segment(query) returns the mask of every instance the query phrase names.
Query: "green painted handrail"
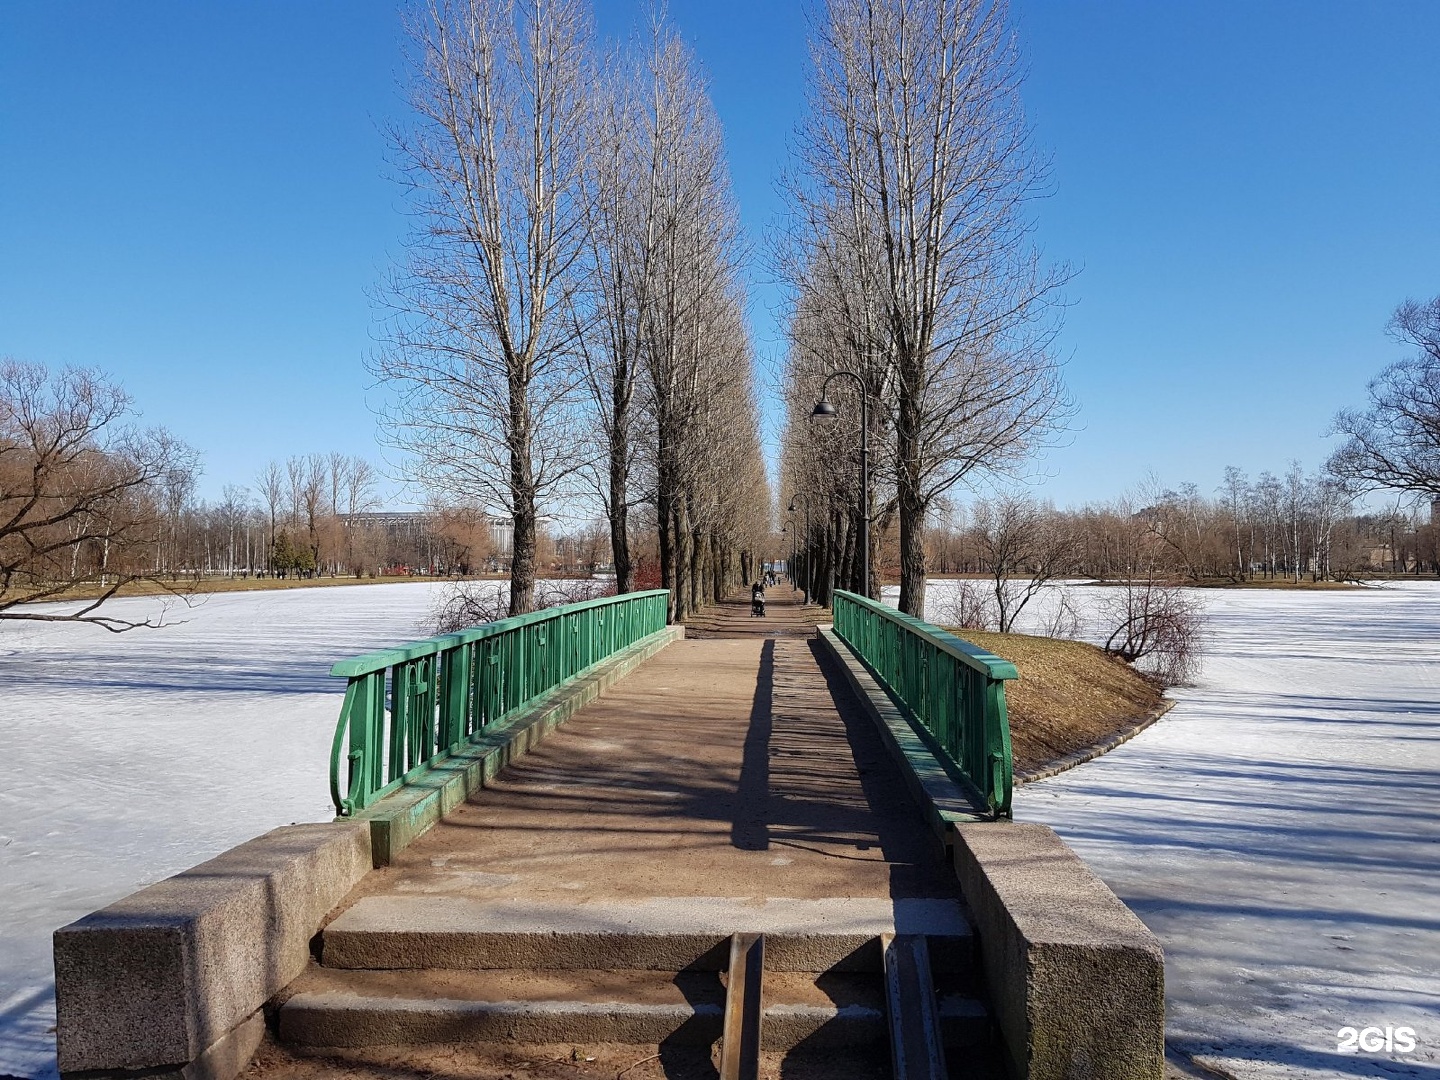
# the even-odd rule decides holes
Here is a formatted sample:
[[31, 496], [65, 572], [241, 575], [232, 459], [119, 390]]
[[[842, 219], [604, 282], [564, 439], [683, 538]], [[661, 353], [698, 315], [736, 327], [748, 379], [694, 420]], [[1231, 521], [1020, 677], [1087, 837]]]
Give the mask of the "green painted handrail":
[[485, 728], [617, 652], [666, 627], [668, 590], [650, 590], [561, 606], [506, 619], [337, 662], [329, 674], [349, 679], [330, 754], [330, 788], [337, 815], [350, 815], [390, 793]]
[[1013, 780], [1010, 736], [1004, 689], [1004, 681], [1019, 678], [1014, 665], [937, 627], [862, 596], [838, 590], [833, 593], [833, 621], [835, 633], [871, 668], [897, 702], [919, 722], [946, 760], [946, 764], [975, 790], [983, 804], [998, 817], [1010, 817]]

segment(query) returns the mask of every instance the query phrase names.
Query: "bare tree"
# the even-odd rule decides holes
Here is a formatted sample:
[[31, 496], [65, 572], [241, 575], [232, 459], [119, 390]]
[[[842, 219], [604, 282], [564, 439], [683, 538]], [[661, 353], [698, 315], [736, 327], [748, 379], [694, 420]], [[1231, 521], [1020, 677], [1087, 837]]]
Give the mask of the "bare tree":
[[1108, 633], [1103, 646], [1106, 652], [1130, 663], [1144, 660], [1159, 680], [1170, 685], [1184, 682], [1195, 674], [1200, 656], [1203, 625], [1203, 607], [1199, 600], [1184, 590], [1150, 573], [1139, 573], [1104, 591], [1100, 597], [1098, 619]]
[[[54, 376], [42, 366], [8, 359], [0, 361], [0, 619], [84, 622], [117, 632], [157, 624], [157, 619], [129, 620], [99, 609], [121, 589], [138, 580], [162, 581], [162, 547], [168, 542], [173, 550], [183, 498], [192, 488], [199, 461], [194, 451], [161, 429], [142, 430], [131, 425], [131, 400], [120, 387], [93, 370], [68, 369]], [[65, 598], [86, 585], [95, 591], [73, 611], [35, 610], [24, 605]]]
[[[884, 370], [867, 372], [868, 392], [888, 404], [893, 432], [893, 482], [900, 529], [901, 609], [923, 616], [925, 517], [933, 500], [975, 471], [1004, 474], [1062, 426], [1071, 411], [1052, 351], [1057, 294], [1068, 273], [1045, 266], [1030, 243], [1026, 204], [1043, 190], [1045, 169], [1032, 150], [1020, 102], [1021, 67], [1004, 0], [828, 0], [816, 35], [810, 110], [799, 145], [804, 177], [792, 190], [799, 209], [802, 282], [821, 282], [822, 319], [847, 326], [844, 332]], [[874, 296], [874, 312], [844, 298]]]
[[[268, 535], [263, 538], [265, 552], [273, 550], [281, 508], [284, 506], [287, 488], [286, 477], [279, 462], [272, 459], [258, 476], [256, 481], [260, 496], [268, 517], [269, 529]], [[270, 569], [267, 558], [266, 569]]]
[[345, 499], [345, 493], [350, 483], [351, 467], [352, 459], [339, 451], [331, 451], [326, 461], [326, 476], [329, 484], [326, 511], [332, 517], [337, 517], [341, 514]]
[[1224, 472], [1223, 490], [1227, 508], [1232, 518], [1234, 534], [1235, 570], [1237, 582], [1249, 578], [1249, 570], [1244, 555], [1244, 546], [1242, 534], [1242, 526], [1246, 518], [1249, 484], [1245, 472], [1234, 466], [1227, 466]]
[[351, 457], [348, 463], [344, 495], [343, 514], [354, 515], [375, 509], [379, 505], [376, 491], [379, 481], [379, 477], [373, 465], [368, 461], [359, 457]]
[[1106, 514], [1112, 531], [1111, 585], [1100, 591], [1095, 616], [1105, 651], [1132, 664], [1142, 661], [1154, 676], [1168, 685], [1183, 682], [1194, 674], [1201, 655], [1205, 617], [1203, 605], [1193, 593], [1177, 585], [1167, 559], [1174, 552], [1155, 532], [1146, 512], [1137, 512], [1128, 499], [1120, 499]]
[[514, 521], [509, 610], [514, 615], [534, 607], [538, 502], [554, 493], [580, 466], [573, 412], [578, 380], [573, 295], [585, 224], [582, 184], [585, 159], [588, 20], [579, 0], [430, 0], [408, 28], [416, 49], [410, 98], [416, 121], [392, 135], [417, 218], [405, 265], [392, 276], [384, 298], [389, 311], [382, 346], [371, 367], [397, 394], [387, 420], [394, 442], [414, 455], [414, 477], [441, 494], [498, 508]]
[[755, 541], [754, 507], [762, 507], [768, 534], [769, 494], [760, 460], [751, 350], [744, 315], [739, 218], [731, 191], [719, 122], [688, 50], [673, 32], [655, 27], [651, 50], [642, 66], [641, 146], [647, 161], [647, 270], [643, 305], [639, 308], [647, 437], [644, 464], [652, 480], [662, 585], [672, 590], [670, 618], [682, 622], [692, 608], [723, 591]]
[[225, 568], [227, 573], [233, 575], [238, 566], [237, 531], [242, 530], [247, 516], [252, 508], [248, 489], [242, 486], [228, 484], [222, 490], [223, 500], [216, 508], [220, 525], [225, 530], [226, 552]]
[[933, 615], [934, 621], [942, 625], [962, 629], [986, 631], [993, 631], [997, 629], [993, 594], [981, 581], [956, 579], [942, 596]]
[[1012, 632], [1016, 619], [1031, 600], [1054, 584], [1055, 579], [1073, 570], [1075, 542], [1072, 532], [1048, 510], [1031, 497], [1013, 494], [1003, 494], [988, 500], [977, 500], [972, 510], [975, 534], [984, 564], [989, 572], [994, 609], [998, 630], [1003, 633]]
[[320, 566], [320, 524], [325, 512], [325, 491], [330, 485], [330, 468], [323, 454], [307, 454], [302, 465], [300, 477], [300, 503], [301, 519], [310, 540], [310, 552], [316, 567]]
[[596, 470], [609, 524], [610, 542], [618, 593], [630, 592], [634, 586], [629, 530], [631, 482], [637, 450], [637, 391], [644, 347], [645, 312], [650, 302], [657, 234], [657, 131], [643, 98], [646, 71], [654, 72], [663, 53], [661, 27], [652, 26], [653, 48], [648, 62], [639, 69], [624, 52], [612, 56], [597, 93], [593, 116], [591, 168], [585, 174], [588, 248], [585, 297], [590, 332], [579, 336], [586, 368], [586, 382], [595, 404], [606, 467]]
[[1394, 339], [1417, 350], [1416, 354], [1386, 368], [1369, 384], [1369, 407], [1363, 411], [1341, 410], [1333, 423], [1332, 432], [1348, 438], [1329, 462], [1332, 472], [1361, 484], [1404, 491], [1432, 498], [1440, 498], [1440, 295], [1427, 302], [1407, 300], [1396, 309], [1386, 329]]

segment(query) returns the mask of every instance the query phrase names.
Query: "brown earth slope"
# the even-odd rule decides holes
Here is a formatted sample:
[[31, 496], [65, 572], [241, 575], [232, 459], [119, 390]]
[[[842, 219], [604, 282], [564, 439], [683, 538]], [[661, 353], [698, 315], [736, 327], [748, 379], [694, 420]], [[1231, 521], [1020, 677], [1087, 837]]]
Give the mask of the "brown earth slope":
[[1101, 649], [1087, 643], [1011, 633], [1003, 634], [964, 630], [957, 635], [1016, 664], [1021, 678], [1006, 685], [1015, 771], [1019, 773], [1042, 767], [1090, 747], [1152, 715], [1162, 706], [1163, 698], [1158, 688], [1122, 661], [1107, 656]]

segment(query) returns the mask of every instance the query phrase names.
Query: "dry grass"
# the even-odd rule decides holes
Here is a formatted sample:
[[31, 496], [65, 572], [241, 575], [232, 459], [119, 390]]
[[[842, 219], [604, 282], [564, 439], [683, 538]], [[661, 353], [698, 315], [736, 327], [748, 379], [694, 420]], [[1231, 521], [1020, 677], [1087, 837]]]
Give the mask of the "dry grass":
[[[263, 591], [402, 583], [439, 582], [462, 580], [454, 577], [434, 577], [418, 575], [386, 575], [356, 578], [352, 576], [305, 578], [234, 578], [218, 576], [203, 578], [197, 582], [186, 577], [168, 586], [159, 582], [144, 580], [129, 583], [116, 593], [120, 597], [162, 595], [194, 595], [250, 591]], [[102, 594], [103, 590], [96, 584], [71, 589], [51, 600], [59, 602], [92, 599]], [[465, 580], [489, 580], [508, 581], [508, 575], [500, 574], [473, 576]]]
[[1014, 763], [1017, 771], [1041, 766], [1090, 746], [1144, 718], [1160, 705], [1163, 697], [1158, 688], [1125, 663], [1107, 656], [1101, 649], [1087, 643], [1011, 633], [1005, 634], [964, 630], [957, 635], [1016, 664], [1021, 679], [1007, 684], [1006, 695], [1011, 731]]
[[[428, 582], [454, 580], [449, 578], [395, 575], [370, 578], [341, 577], [299, 578], [247, 578], [211, 577], [198, 580], [183, 578], [168, 586], [157, 582], [145, 580], [129, 583], [118, 591], [117, 596], [194, 595], [248, 591], [262, 591], [411, 582]], [[51, 600], [66, 601], [93, 599], [105, 591], [96, 584], [71, 589]]]
[[1239, 582], [1228, 579], [1205, 579], [1199, 582], [1185, 582], [1200, 588], [1218, 588], [1223, 589], [1324, 591], [1364, 589], [1366, 585], [1356, 583], [1327, 580], [1319, 581], [1312, 581], [1307, 578], [1297, 582], [1292, 579], [1278, 578], [1258, 578]]

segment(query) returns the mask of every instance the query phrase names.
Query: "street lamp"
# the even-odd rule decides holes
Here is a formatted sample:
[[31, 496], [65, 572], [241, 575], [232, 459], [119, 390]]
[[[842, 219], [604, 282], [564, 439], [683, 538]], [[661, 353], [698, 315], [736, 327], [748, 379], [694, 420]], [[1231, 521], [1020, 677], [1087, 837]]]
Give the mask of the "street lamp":
[[794, 514], [800, 512], [795, 502], [803, 496], [805, 505], [805, 540], [806, 550], [804, 555], [805, 563], [805, 604], [810, 603], [814, 590], [813, 557], [813, 549], [810, 519], [810, 508], [811, 500], [809, 494], [805, 492], [797, 492], [793, 497], [786, 512]]
[[790, 536], [790, 551], [786, 569], [786, 574], [791, 584], [792, 594], [796, 586], [794, 569], [796, 538], [796, 531], [789, 526], [795, 523], [795, 518], [786, 518], [786, 525], [782, 526], [782, 533]]
[[859, 539], [862, 562], [862, 593], [868, 597], [870, 588], [869, 549], [869, 519], [868, 422], [869, 405], [866, 384], [860, 375], [848, 370], [839, 370], [829, 375], [822, 386], [821, 394], [811, 413], [811, 420], [830, 421], [838, 417], [838, 409], [825, 396], [831, 381], [835, 378], [843, 376], [854, 380], [859, 390], [861, 412], [860, 485], [861, 505]]

